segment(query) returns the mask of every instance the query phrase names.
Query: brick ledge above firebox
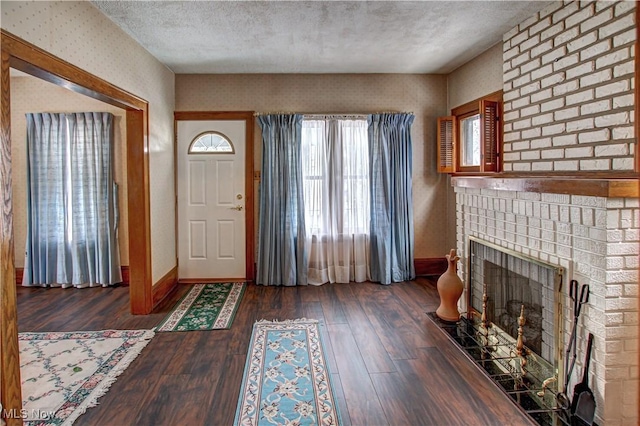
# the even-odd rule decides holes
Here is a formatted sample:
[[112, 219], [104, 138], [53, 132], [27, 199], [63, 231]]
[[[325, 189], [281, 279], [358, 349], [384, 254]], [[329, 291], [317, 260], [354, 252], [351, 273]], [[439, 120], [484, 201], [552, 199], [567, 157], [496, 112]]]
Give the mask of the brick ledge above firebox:
[[480, 176], [452, 176], [452, 186], [457, 187], [498, 190], [577, 195], [616, 198], [636, 198], [640, 196], [640, 180], [631, 178], [614, 179], [571, 177], [506, 177], [502, 175], [498, 177]]

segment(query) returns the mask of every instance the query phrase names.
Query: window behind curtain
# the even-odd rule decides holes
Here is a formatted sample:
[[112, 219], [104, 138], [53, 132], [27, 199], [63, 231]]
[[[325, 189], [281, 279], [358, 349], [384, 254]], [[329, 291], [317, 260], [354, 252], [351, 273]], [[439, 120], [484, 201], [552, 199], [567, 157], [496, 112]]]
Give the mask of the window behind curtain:
[[301, 158], [304, 183], [305, 221], [307, 235], [326, 236], [368, 234], [370, 217], [369, 188], [369, 164], [367, 130], [367, 121], [363, 119], [332, 119], [328, 120], [303, 120], [302, 125], [302, 141]]
[[307, 278], [309, 284], [321, 284], [327, 282], [362, 282], [369, 278], [370, 229], [368, 131], [368, 122], [363, 120], [329, 117], [317, 120], [303, 120], [301, 140], [301, 164], [303, 180], [303, 199], [305, 214], [305, 249], [308, 263]]
[[115, 284], [122, 281], [117, 234], [117, 186], [113, 179], [112, 155], [113, 151], [113, 117], [111, 113], [91, 112], [76, 113], [27, 113], [27, 233], [25, 266], [23, 285], [49, 285], [67, 287], [80, 287]]

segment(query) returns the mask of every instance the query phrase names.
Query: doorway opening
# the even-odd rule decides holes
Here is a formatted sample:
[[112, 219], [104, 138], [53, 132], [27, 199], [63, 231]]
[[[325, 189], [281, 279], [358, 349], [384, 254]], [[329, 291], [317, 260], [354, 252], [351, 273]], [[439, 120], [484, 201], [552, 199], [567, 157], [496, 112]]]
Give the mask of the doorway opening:
[[[177, 203], [176, 219], [179, 281], [183, 283], [210, 281], [253, 281], [255, 274], [255, 230], [256, 213], [254, 209], [254, 112], [175, 112], [175, 167]], [[215, 140], [205, 141], [201, 140], [204, 135], [216, 135]], [[202, 147], [194, 150], [194, 143]]]

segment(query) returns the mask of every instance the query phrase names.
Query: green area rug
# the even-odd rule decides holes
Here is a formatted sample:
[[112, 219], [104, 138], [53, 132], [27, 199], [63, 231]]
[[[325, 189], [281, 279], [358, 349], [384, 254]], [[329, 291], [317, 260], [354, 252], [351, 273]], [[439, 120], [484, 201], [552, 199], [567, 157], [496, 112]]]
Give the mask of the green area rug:
[[152, 330], [108, 330], [96, 331], [33, 333], [19, 333], [20, 360], [23, 400], [23, 410], [20, 414], [26, 425], [70, 425], [88, 408], [96, 405], [99, 397], [105, 394], [111, 385], [138, 355], [154, 335]]
[[210, 284], [197, 284], [180, 300], [169, 314], [155, 330], [160, 332], [171, 331], [188, 331], [222, 329], [230, 328], [232, 322], [245, 289], [245, 283], [212, 283]]
[[234, 425], [340, 425], [340, 419], [321, 341], [317, 320], [298, 319], [279, 322], [258, 321], [254, 324]]

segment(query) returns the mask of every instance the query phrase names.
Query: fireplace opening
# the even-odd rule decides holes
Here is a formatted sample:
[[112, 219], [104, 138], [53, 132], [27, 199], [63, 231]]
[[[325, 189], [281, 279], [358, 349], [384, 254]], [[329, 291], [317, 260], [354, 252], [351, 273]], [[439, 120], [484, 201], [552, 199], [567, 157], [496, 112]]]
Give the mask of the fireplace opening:
[[[541, 303], [541, 283], [532, 283], [525, 277], [493, 263], [485, 261], [484, 267], [488, 274], [487, 294], [488, 298], [487, 309], [487, 316], [489, 321], [508, 333], [515, 340], [518, 336], [518, 320], [522, 307], [526, 316], [526, 321], [523, 327], [523, 343], [535, 353], [542, 354], [542, 321], [543, 309]], [[548, 355], [544, 358], [549, 360]]]
[[[523, 342], [528, 349], [554, 366], [562, 355], [557, 352], [562, 349], [559, 339], [562, 310], [557, 309], [562, 297], [556, 297], [562, 277], [562, 268], [543, 263], [480, 240], [470, 238], [468, 303], [470, 315], [484, 314], [491, 324], [515, 339], [518, 337], [518, 321], [521, 311], [524, 311], [525, 323], [523, 327]], [[483, 299], [486, 294], [486, 302], [483, 308]]]

